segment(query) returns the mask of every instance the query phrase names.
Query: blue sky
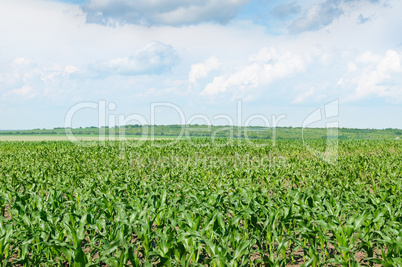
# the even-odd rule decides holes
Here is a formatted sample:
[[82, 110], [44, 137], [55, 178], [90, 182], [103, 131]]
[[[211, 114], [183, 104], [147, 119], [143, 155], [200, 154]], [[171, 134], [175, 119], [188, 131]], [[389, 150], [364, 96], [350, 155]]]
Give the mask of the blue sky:
[[[311, 112], [334, 100], [339, 100], [339, 116], [335, 118], [341, 127], [358, 128], [402, 128], [402, 17], [402, 0], [314, 0], [310, 1], [248, 0], [169, 0], [118, 0], [0, 0], [0, 129], [50, 128], [64, 126], [67, 111], [81, 102], [114, 103], [116, 109], [106, 111], [108, 116], [137, 114], [151, 122], [151, 103], [168, 102], [180, 109], [188, 122], [193, 115], [199, 116], [193, 123], [203, 123], [202, 115], [214, 124], [227, 124], [221, 115], [229, 115], [237, 125], [239, 100], [242, 107], [241, 125], [254, 113], [270, 118], [283, 114], [287, 116], [279, 122], [278, 126], [300, 126]], [[98, 125], [98, 111], [85, 108], [74, 116], [73, 127]], [[168, 107], [158, 107], [155, 122], [159, 124], [181, 123], [177, 111]], [[255, 119], [254, 124], [263, 124], [262, 120]]]

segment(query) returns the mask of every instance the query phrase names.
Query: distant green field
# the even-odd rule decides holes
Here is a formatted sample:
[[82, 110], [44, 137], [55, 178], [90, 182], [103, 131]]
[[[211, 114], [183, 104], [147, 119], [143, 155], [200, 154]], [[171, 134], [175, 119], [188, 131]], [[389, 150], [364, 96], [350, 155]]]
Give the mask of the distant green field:
[[[67, 141], [69, 140], [66, 135], [57, 135], [37, 134], [33, 135], [29, 134], [16, 134], [12, 135], [0, 135], [0, 141]], [[79, 134], [73, 136], [80, 141], [107, 141], [120, 140], [118, 136], [100, 136], [85, 134], [77, 135]], [[126, 136], [121, 140], [146, 140], [151, 139], [148, 137], [143, 137], [143, 138], [135, 136]], [[153, 139], [172, 139], [176, 137], [162, 136], [154, 136]]]
[[[328, 134], [328, 130], [324, 128], [313, 128], [287, 127], [278, 127], [274, 128], [266, 127], [257, 127], [255, 126], [245, 127], [213, 126], [199, 125], [156, 125], [152, 126], [131, 125], [110, 128], [106, 127], [101, 128], [93, 127], [67, 129], [61, 128], [24, 130], [0, 131], [0, 140], [65, 140], [66, 131], [83, 140], [97, 140], [99, 136], [112, 136], [105, 139], [113, 139], [113, 136], [120, 135], [129, 138], [142, 138], [142, 136], [155, 136], [155, 138], [174, 138], [181, 136], [188, 138], [225, 138], [244, 139], [293, 140], [312, 139], [326, 139]], [[358, 129], [340, 128], [336, 129], [337, 139], [342, 140], [361, 139], [384, 140], [393, 140], [402, 138], [402, 129]], [[30, 136], [54, 136], [53, 138], [36, 139]], [[28, 138], [5, 137], [3, 136], [29, 136]]]

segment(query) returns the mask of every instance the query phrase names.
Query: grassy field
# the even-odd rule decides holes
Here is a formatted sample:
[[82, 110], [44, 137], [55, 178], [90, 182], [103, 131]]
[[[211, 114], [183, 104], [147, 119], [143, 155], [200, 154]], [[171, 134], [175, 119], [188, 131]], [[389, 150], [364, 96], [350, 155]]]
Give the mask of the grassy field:
[[312, 149], [324, 151], [325, 141], [308, 141], [309, 149], [300, 141], [277, 141], [275, 146], [270, 141], [208, 140], [193, 140], [173, 143], [169, 140], [114, 142], [84, 142], [76, 144], [69, 142], [0, 142], [0, 259], [2, 266], [191, 266], [200, 265], [221, 266], [402, 266], [402, 142], [361, 140], [340, 141], [337, 161], [330, 164], [311, 153]]
[[[25, 138], [24, 136], [55, 136], [52, 138], [59, 138], [63, 139], [66, 133], [71, 133], [80, 138], [85, 137], [91, 137], [96, 139], [98, 135], [116, 135], [121, 134], [129, 138], [140, 138], [144, 135], [152, 136], [157, 136], [161, 138], [175, 138], [178, 136], [187, 136], [193, 138], [222, 138], [253, 139], [261, 139], [265, 140], [270, 139], [300, 140], [304, 137], [308, 139], [326, 139], [328, 134], [328, 129], [324, 128], [279, 127], [272, 128], [272, 127], [251, 126], [247, 127], [194, 125], [127, 125], [125, 126], [109, 128], [101, 127], [103, 128], [92, 127], [68, 129], [63, 128], [45, 129], [19, 130], [0, 130], [0, 140], [3, 135], [8, 136], [18, 136]], [[375, 140], [393, 140], [402, 138], [402, 130], [389, 128], [387, 129], [361, 129], [337, 128], [338, 139], [343, 140], [368, 139]]]
[[[13, 135], [0, 135], [0, 141], [70, 141], [66, 135], [47, 135], [43, 134], [39, 135], [19, 135], [15, 134]], [[75, 138], [80, 141], [110, 141], [119, 140], [120, 137], [116, 136], [106, 136], [86, 135], [74, 135]], [[151, 138], [143, 138], [135, 136], [125, 136], [123, 140], [127, 139], [128, 140], [147, 140]], [[154, 139], [172, 139], [176, 137], [158, 136], [154, 136]]]

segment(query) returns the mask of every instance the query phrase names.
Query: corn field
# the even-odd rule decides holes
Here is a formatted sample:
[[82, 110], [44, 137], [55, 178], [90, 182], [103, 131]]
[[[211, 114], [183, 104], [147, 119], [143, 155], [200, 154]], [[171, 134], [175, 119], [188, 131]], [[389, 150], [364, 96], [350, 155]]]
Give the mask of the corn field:
[[[169, 145], [167, 140], [141, 142], [137, 141], [75, 144], [68, 142], [0, 142], [0, 265], [5, 266], [271, 266], [402, 266], [402, 143], [398, 141], [378, 141], [362, 140], [340, 141], [337, 162], [331, 164], [313, 155], [301, 141], [278, 140], [275, 145], [268, 141], [214, 141], [208, 140], [180, 141]], [[325, 142], [320, 140], [309, 143], [313, 148], [324, 150]]]

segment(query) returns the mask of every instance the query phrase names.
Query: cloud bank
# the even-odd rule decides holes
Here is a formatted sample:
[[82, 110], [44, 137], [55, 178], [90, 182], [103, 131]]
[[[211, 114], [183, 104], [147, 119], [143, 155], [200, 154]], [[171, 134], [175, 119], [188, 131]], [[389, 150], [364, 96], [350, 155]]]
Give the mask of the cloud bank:
[[180, 26], [185, 25], [198, 24], [204, 22], [215, 22], [225, 24], [235, 17], [240, 8], [247, 4], [251, 0], [195, 0], [191, 1], [183, 0], [156, 0], [152, 1], [146, 0], [91, 0], [82, 6], [83, 11], [87, 14], [87, 21], [91, 23], [96, 23], [110, 25], [127, 23], [147, 26], [160, 25]]
[[[320, 3], [314, 5], [309, 8], [305, 11], [303, 15], [293, 20], [288, 27], [289, 32], [295, 34], [308, 31], [315, 31], [323, 28], [333, 23], [334, 21], [347, 13], [351, 7], [367, 5], [367, 2], [374, 4], [378, 4], [380, 0], [327, 0]], [[290, 4], [287, 6], [283, 6], [283, 13], [288, 14], [294, 13], [298, 13], [297, 6], [296, 4]], [[361, 24], [365, 23], [371, 20], [370, 18], [365, 18], [361, 13], [358, 18], [358, 23]], [[280, 7], [279, 11], [282, 10]]]
[[132, 56], [112, 59], [107, 61], [100, 62], [96, 64], [92, 64], [89, 66], [89, 70], [102, 76], [119, 75], [127, 75], [160, 74], [170, 71], [173, 66], [179, 62], [179, 56], [172, 46], [157, 41], [153, 41], [137, 50]]
[[402, 53], [394, 50], [390, 49], [383, 56], [367, 51], [363, 53], [354, 61], [349, 63], [349, 70], [348, 74], [341, 78], [338, 83], [344, 87], [350, 87], [354, 88], [354, 92], [348, 98], [352, 100], [358, 100], [372, 96], [385, 98], [392, 102], [398, 102], [402, 100]]
[[306, 62], [302, 57], [289, 51], [283, 52], [278, 52], [275, 48], [263, 47], [258, 53], [254, 54], [249, 57], [249, 64], [232, 73], [216, 76], [212, 82], [208, 83], [200, 95], [215, 95], [229, 91], [237, 97], [242, 96], [250, 97], [254, 94], [254, 90], [262, 86], [265, 86], [276, 80], [286, 77], [296, 72], [301, 72], [305, 70]]

